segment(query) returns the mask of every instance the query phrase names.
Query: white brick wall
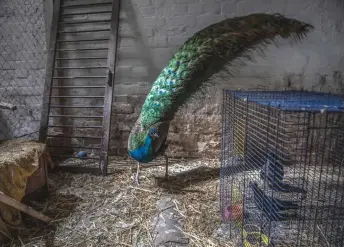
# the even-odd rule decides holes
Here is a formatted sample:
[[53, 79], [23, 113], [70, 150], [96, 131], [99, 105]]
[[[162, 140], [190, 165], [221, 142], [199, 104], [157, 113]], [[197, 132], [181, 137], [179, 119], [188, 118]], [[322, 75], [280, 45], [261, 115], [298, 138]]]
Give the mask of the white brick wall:
[[[314, 25], [316, 29], [303, 43], [293, 46], [284, 40], [279, 48], [272, 46], [267, 49], [266, 59], [258, 58], [256, 64], [251, 63], [237, 74], [237, 78], [244, 78], [250, 88], [255, 85], [256, 78], [264, 78], [268, 83], [280, 86], [285, 84], [286, 78], [293, 74], [304, 73], [304, 79], [299, 86], [310, 89], [318, 83], [321, 74], [328, 74], [328, 84], [334, 89], [332, 74], [337, 70], [343, 70], [343, 58], [344, 51], [340, 45], [344, 39], [343, 24], [344, 19], [342, 13], [344, 5], [341, 1], [326, 2], [305, 0], [301, 1], [231, 0], [219, 0], [213, 1], [197, 0], [155, 0], [147, 1], [133, 0], [123, 2], [123, 12], [135, 12], [128, 14], [136, 19], [130, 19], [130, 25], [139, 31], [134, 34], [137, 47], [139, 42], [145, 48], [147, 56], [145, 60], [146, 64], [153, 63], [155, 71], [150, 73], [156, 74], [166, 63], [179, 46], [194, 33], [204, 27], [225, 18], [257, 12], [273, 13], [277, 12], [309, 22]], [[242, 80], [233, 79], [231, 85], [242, 84]]]
[[6, 110], [0, 110], [0, 140], [25, 134], [38, 130], [42, 95], [44, 84], [46, 51], [45, 46], [45, 33], [44, 26], [43, 5], [43, 1], [21, 0], [4, 0], [0, 2], [0, 101], [13, 104], [17, 106], [17, 110], [13, 112]]
[[[280, 88], [286, 85], [289, 79], [293, 88], [320, 89], [319, 82], [322, 75], [328, 75], [322, 90], [330, 90], [335, 91], [341, 83], [341, 76], [344, 69], [344, 50], [342, 46], [344, 39], [344, 30], [343, 3], [339, 1], [305, 0], [276, 0], [272, 1], [262, 0], [121, 0], [120, 37], [116, 74], [115, 96], [113, 112], [114, 117], [111, 150], [115, 153], [126, 153], [126, 142], [130, 128], [137, 118], [142, 103], [156, 77], [175, 51], [193, 34], [208, 25], [226, 18], [249, 14], [255, 12], [280, 13], [309, 22], [315, 26], [315, 30], [301, 44], [293, 45], [283, 41], [279, 48], [269, 47], [266, 51], [266, 58], [257, 57], [256, 63], [250, 63], [239, 71], [236, 77], [226, 82], [216, 81], [216, 86], [210, 90], [210, 97], [202, 100], [202, 104], [189, 104], [184, 111], [188, 114], [176, 117], [176, 124], [171, 127], [170, 139], [172, 143], [172, 149], [180, 155], [198, 155], [201, 150], [205, 154], [216, 155], [219, 147], [220, 125], [220, 117], [219, 104], [221, 100], [220, 88], [251, 88], [261, 84], [273, 88]], [[4, 59], [0, 55], [0, 79], [4, 78], [7, 85], [14, 87], [19, 83], [25, 85], [38, 81], [40, 86], [43, 81], [44, 75], [41, 63], [35, 57], [36, 51], [32, 52], [32, 44], [28, 41], [20, 52], [33, 59], [22, 61], [16, 59]], [[98, 19], [104, 16], [78, 16], [70, 20]], [[28, 102], [33, 96], [20, 97], [21, 102]], [[87, 44], [87, 47], [103, 47], [101, 43]], [[10, 42], [0, 42], [0, 47], [8, 47]], [[0, 22], [2, 22], [4, 9], [0, 8]], [[69, 66], [77, 66], [81, 63], [70, 61]], [[44, 33], [37, 31], [35, 37], [40, 37]], [[198, 146], [209, 146], [207, 150], [202, 150]], [[73, 48], [74, 44], [67, 44], [65, 48]], [[177, 135], [179, 131], [183, 131], [183, 136]], [[14, 52], [8, 55], [15, 58]], [[94, 95], [99, 92], [88, 91]], [[4, 33], [0, 32], [0, 41]], [[46, 41], [39, 39], [42, 45]], [[25, 17], [22, 22], [27, 23]], [[13, 22], [14, 27], [19, 25]], [[82, 65], [87, 65], [85, 60]], [[3, 80], [0, 85], [5, 85]], [[37, 89], [32, 88], [33, 93]], [[18, 90], [23, 94], [23, 90]], [[85, 114], [90, 112], [81, 112]], [[32, 25], [37, 28], [36, 24]]]
[[[344, 5], [338, 1], [306, 0], [299, 1], [289, 0], [277, 0], [273, 1], [259, 0], [133, 0], [122, 2], [122, 12], [121, 26], [126, 26], [125, 37], [126, 42], [122, 41], [119, 50], [119, 64], [142, 66], [142, 69], [118, 69], [117, 80], [116, 100], [115, 104], [130, 104], [134, 106], [136, 115], [128, 125], [132, 125], [140, 110], [141, 104], [150, 87], [143, 87], [141, 82], [146, 81], [151, 85], [159, 72], [165, 65], [176, 50], [194, 33], [208, 25], [226, 18], [258, 12], [273, 13], [277, 12], [309, 22], [315, 26], [315, 30], [301, 44], [293, 45], [286, 41], [281, 42], [281, 46], [277, 48], [270, 46], [266, 51], [266, 58], [257, 57], [255, 63], [251, 62], [245, 67], [240, 69], [236, 77], [226, 82], [216, 81], [216, 86], [209, 92], [215, 100], [209, 99], [196, 107], [190, 103], [185, 111], [193, 114], [177, 117], [176, 124], [171, 129], [170, 139], [172, 143], [172, 149], [182, 155], [198, 155], [198, 149], [196, 143], [208, 142], [210, 148], [201, 152], [214, 156], [219, 147], [220, 123], [219, 103], [221, 102], [221, 88], [250, 88], [262, 85], [277, 89], [285, 86], [290, 79], [292, 88], [299, 88], [336, 91], [341, 81], [338, 76], [344, 71], [344, 50], [342, 46], [344, 39], [344, 20], [343, 13]], [[124, 144], [128, 133], [119, 122], [117, 130], [122, 131], [120, 136]], [[320, 75], [328, 74], [325, 86], [319, 87]], [[182, 142], [183, 138], [175, 133], [182, 131], [193, 144]], [[112, 146], [115, 150], [119, 146], [125, 153], [125, 147], [114, 140]], [[202, 128], [208, 120], [216, 124], [209, 128]], [[124, 118], [122, 112], [120, 118], [113, 121], [120, 121]], [[141, 92], [141, 96], [136, 96], [137, 92]]]

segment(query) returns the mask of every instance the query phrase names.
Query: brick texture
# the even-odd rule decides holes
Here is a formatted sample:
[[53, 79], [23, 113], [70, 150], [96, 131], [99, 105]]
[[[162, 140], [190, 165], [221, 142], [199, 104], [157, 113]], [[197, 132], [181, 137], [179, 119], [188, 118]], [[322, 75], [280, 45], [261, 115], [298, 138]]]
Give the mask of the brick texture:
[[[122, 11], [129, 18], [122, 20], [122, 25], [126, 25], [130, 29], [133, 42], [130, 47], [119, 46], [120, 57], [118, 63], [134, 64], [143, 68], [128, 71], [118, 74], [117, 84], [120, 91], [115, 91], [116, 97], [114, 104], [133, 106], [125, 112], [118, 113], [114, 110], [114, 133], [111, 142], [111, 151], [115, 154], [125, 154], [128, 134], [139, 113], [146, 94], [157, 75], [177, 49], [192, 35], [197, 31], [215, 22], [220, 21], [226, 18], [260, 11], [269, 13], [278, 12], [312, 23], [316, 28], [315, 32], [301, 44], [293, 46], [287, 42], [283, 42], [279, 49], [270, 46], [266, 52], [266, 58], [258, 57], [255, 62], [248, 62], [246, 67], [239, 69], [235, 78], [231, 79], [224, 73], [214, 77], [214, 87], [208, 90], [208, 99], [200, 98], [195, 102], [190, 102], [176, 117], [171, 127], [168, 140], [170, 144], [168, 152], [170, 156], [203, 156], [215, 158], [220, 155], [222, 89], [247, 89], [256, 87], [260, 85], [273, 89], [281, 89], [288, 86], [287, 82], [291, 81], [290, 87], [294, 89], [310, 89], [330, 91], [338, 91], [340, 83], [335, 83], [334, 74], [336, 69], [342, 71], [338, 66], [339, 53], [335, 56], [337, 60], [333, 61], [333, 55], [318, 54], [318, 50], [325, 49], [329, 51], [334, 48], [326, 41], [315, 40], [327, 31], [333, 35], [330, 39], [336, 42], [344, 38], [342, 34], [334, 31], [334, 23], [323, 23], [319, 17], [314, 15], [313, 11], [321, 11], [320, 6], [308, 5], [309, 0], [305, 0], [298, 3], [288, 4], [283, 1], [223, 0], [210, 1], [200, 0], [160, 0], [142, 1], [137, 0], [122, 2]], [[327, 12], [321, 14], [342, 24], [344, 20], [334, 4], [328, 4]], [[318, 83], [322, 73], [328, 73], [326, 85], [320, 87]], [[142, 81], [147, 81], [147, 87], [142, 86]], [[304, 12], [300, 13], [304, 6], [309, 6]], [[322, 60], [319, 56], [326, 57], [326, 61]], [[340, 50], [340, 54], [344, 54], [344, 50]], [[132, 78], [140, 78], [135, 82]], [[124, 83], [128, 87], [120, 87]], [[330, 67], [325, 68], [326, 62]]]
[[13, 104], [18, 107], [16, 111], [0, 110], [0, 140], [27, 134], [38, 130], [39, 127], [40, 113], [44, 83], [46, 55], [45, 41], [45, 30], [43, 10], [43, 5], [42, 1], [18, 0], [4, 0], [0, 2], [0, 101]]
[[[176, 117], [172, 124], [169, 136], [170, 147], [168, 151], [169, 155], [178, 157], [195, 156], [218, 157], [220, 152], [222, 89], [251, 89], [261, 85], [271, 89], [280, 89], [288, 87], [295, 89], [310, 89], [326, 91], [337, 91], [341, 88], [344, 68], [344, 51], [341, 47], [344, 39], [342, 8], [339, 1], [303, 0], [296, 3], [295, 1], [237, 0], [127, 0], [121, 2], [119, 42], [114, 95], [111, 141], [111, 154], [126, 155], [127, 140], [129, 132], [140, 112], [140, 108], [156, 77], [177, 49], [195, 32], [215, 22], [231, 17], [257, 12], [280, 13], [309, 22], [315, 26], [315, 30], [301, 44], [295, 45], [283, 41], [278, 49], [272, 46], [266, 49], [265, 58], [257, 56], [255, 62], [248, 62], [246, 67], [238, 68], [235, 78], [230, 79], [224, 72], [213, 77], [214, 86], [210, 88], [206, 97], [201, 97], [195, 102], [190, 102]], [[10, 70], [0, 71], [0, 78], [7, 78], [5, 82], [13, 84], [17, 80], [28, 81], [41, 80], [42, 69], [36, 58], [29, 61], [34, 64], [37, 72], [33, 73], [31, 69], [20, 71]], [[102, 15], [81, 15], [68, 18], [72, 20], [95, 20], [109, 17]], [[102, 95], [102, 91], [88, 90], [69, 92], [73, 94]], [[84, 47], [103, 47], [104, 43], [89, 43]], [[4, 56], [0, 56], [1, 66], [11, 66], [12, 59], [7, 59], [5, 65], [1, 62]], [[98, 123], [94, 120], [79, 122], [79, 124], [92, 125]], [[93, 75], [103, 75], [104, 71], [96, 72], [91, 70], [86, 72]], [[68, 66], [80, 66], [80, 62], [70, 62]], [[92, 114], [102, 114], [101, 110], [92, 110]], [[75, 44], [66, 44], [65, 48], [74, 48]], [[83, 99], [77, 99], [73, 102], [86, 103]], [[85, 134], [87, 130], [78, 130], [78, 134]], [[32, 51], [26, 49], [22, 51], [27, 55]], [[108, 55], [97, 52], [88, 55]], [[91, 111], [78, 111], [82, 114], [87, 114]], [[19, 61], [23, 67], [28, 63]], [[80, 80], [75, 83], [90, 83]], [[94, 130], [88, 134], [97, 135]], [[27, 98], [34, 97], [28, 93]], [[100, 24], [93, 25], [100, 28]], [[99, 65], [104, 65], [100, 60]], [[84, 61], [83, 66], [88, 65]], [[94, 99], [93, 104], [98, 103]], [[73, 71], [77, 74], [82, 72]]]

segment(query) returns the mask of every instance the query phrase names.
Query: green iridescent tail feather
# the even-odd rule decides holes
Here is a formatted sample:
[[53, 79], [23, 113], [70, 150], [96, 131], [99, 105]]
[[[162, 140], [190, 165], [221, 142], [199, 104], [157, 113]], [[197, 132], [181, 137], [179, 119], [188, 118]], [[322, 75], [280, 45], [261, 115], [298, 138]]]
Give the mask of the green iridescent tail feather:
[[242, 58], [250, 59], [252, 52], [258, 50], [263, 51], [264, 46], [276, 42], [278, 37], [285, 38], [293, 38], [300, 41], [307, 33], [313, 29], [312, 25], [293, 19], [289, 19], [277, 14], [273, 15], [269, 14], [252, 14], [250, 15], [227, 19], [209, 26], [196, 33], [184, 43], [182, 47], [175, 53], [166, 66], [161, 72], [152, 87], [142, 107], [141, 115], [135, 125], [129, 138], [128, 149], [131, 151], [143, 145], [149, 129], [155, 125], [154, 131], [158, 132], [157, 138], [153, 138], [157, 146], [153, 149], [158, 150], [162, 140], [166, 138], [167, 134], [157, 131], [161, 123], [166, 123], [163, 129], [168, 132], [168, 125], [178, 110], [196, 93], [201, 91], [204, 87], [209, 86], [209, 78], [235, 61]]
[[252, 52], [257, 49], [261, 50], [262, 46], [275, 42], [278, 35], [284, 38], [294, 37], [300, 40], [308, 31], [312, 29], [311, 25], [304, 23], [278, 15], [260, 14], [251, 14], [253, 15], [228, 19], [212, 25], [198, 32], [184, 43], [184, 44], [175, 54], [162, 71], [154, 83], [150, 92], [142, 108], [142, 124], [144, 128], [148, 127], [153, 124], [165, 120], [171, 120], [179, 108], [196, 92], [206, 85], [209, 78], [214, 74], [218, 72], [227, 64], [240, 57], [249, 58]]

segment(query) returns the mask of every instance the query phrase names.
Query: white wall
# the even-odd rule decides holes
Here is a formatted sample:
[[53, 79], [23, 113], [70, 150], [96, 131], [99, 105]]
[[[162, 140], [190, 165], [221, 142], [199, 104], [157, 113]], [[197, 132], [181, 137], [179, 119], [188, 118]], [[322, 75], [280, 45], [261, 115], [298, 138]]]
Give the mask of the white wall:
[[155, 68], [148, 79], [152, 80], [156, 74], [165, 64], [180, 45], [195, 32], [208, 25], [221, 20], [225, 18], [249, 14], [254, 12], [273, 13], [277, 12], [315, 25], [315, 29], [301, 44], [293, 45], [286, 41], [282, 42], [279, 48], [271, 46], [266, 50], [266, 59], [257, 58], [256, 63], [251, 63], [240, 71], [236, 78], [232, 80], [231, 85], [240, 86], [244, 83], [254, 85], [267, 83], [272, 85], [285, 86], [289, 78], [293, 87], [303, 87], [309, 89], [318, 85], [322, 75], [327, 75], [324, 90], [338, 87], [333, 78], [333, 74], [337, 71], [344, 72], [344, 49], [342, 49], [344, 38], [344, 1], [340, 0], [323, 1], [319, 0], [305, 0], [301, 1], [293, 0], [200, 0], [132, 0], [122, 4], [124, 13], [130, 9], [130, 1], [135, 14], [138, 30], [137, 37], [141, 36], [142, 42], [150, 49], [146, 51], [148, 57], [150, 57]]
[[42, 97], [44, 85], [46, 58], [46, 45], [44, 25], [43, 2], [38, 0], [0, 0], [0, 101], [13, 104], [18, 107], [16, 111], [4, 110], [0, 110], [0, 140], [27, 134], [38, 130], [41, 111]]
[[[126, 152], [126, 142], [129, 131], [140, 111], [140, 107], [157, 75], [166, 64], [172, 55], [183, 42], [196, 32], [208, 25], [226, 18], [250, 14], [255, 12], [272, 13], [279, 13], [311, 23], [316, 28], [301, 43], [292, 45], [289, 41], [283, 41], [279, 47], [270, 46], [266, 49], [265, 58], [256, 57], [256, 62], [247, 64], [235, 77], [225, 83], [221, 80], [214, 80], [217, 86], [209, 91], [210, 98], [206, 101], [203, 97], [201, 104], [189, 104], [185, 112], [176, 117], [175, 124], [172, 125], [169, 137], [171, 144], [171, 149], [181, 155], [190, 156], [202, 154], [209, 156], [218, 154], [220, 146], [221, 124], [221, 88], [251, 88], [263, 85], [269, 88], [278, 89], [289, 86], [294, 89], [310, 89], [328, 91], [337, 91], [341, 86], [344, 68], [344, 2], [340, 0], [325, 1], [321, 0], [170, 0], [125, 0], [122, 4], [120, 40], [115, 92], [116, 97], [114, 105], [122, 107], [131, 111], [115, 112], [114, 125], [116, 129], [116, 138], [111, 147], [122, 153]], [[131, 112], [135, 108], [135, 115]]]
[[[125, 153], [128, 134], [140, 111], [140, 107], [157, 75], [177, 49], [186, 39], [205, 26], [229, 17], [244, 15], [256, 12], [272, 13], [276, 12], [308, 22], [316, 27], [305, 40], [296, 45], [292, 45], [287, 41], [283, 41], [279, 49], [271, 45], [266, 51], [266, 58], [257, 58], [255, 63], [250, 63], [239, 71], [236, 77], [225, 83], [221, 80], [216, 80], [217, 86], [209, 92], [210, 96], [216, 96], [207, 100], [203, 99], [202, 104], [188, 104], [187, 113], [177, 117], [174, 125], [172, 125], [170, 138], [173, 150], [182, 155], [196, 155], [200, 152], [219, 150], [220, 126], [221, 117], [220, 112], [221, 88], [250, 88], [262, 85], [277, 89], [284, 87], [290, 83], [291, 88], [299, 88], [336, 91], [340, 86], [341, 78], [344, 71], [344, 49], [340, 49], [344, 41], [344, 4], [342, 0], [299, 0], [150, 0], [121, 0], [120, 37], [116, 73], [115, 95], [113, 113], [113, 133], [111, 147], [112, 153]], [[51, 0], [45, 0], [45, 10], [50, 12]], [[93, 17], [86, 15], [77, 18], [87, 19]], [[43, 72], [39, 82], [45, 77]], [[92, 44], [97, 47], [101, 44]], [[24, 77], [21, 82], [27, 81]], [[46, 22], [51, 21], [47, 17]]]

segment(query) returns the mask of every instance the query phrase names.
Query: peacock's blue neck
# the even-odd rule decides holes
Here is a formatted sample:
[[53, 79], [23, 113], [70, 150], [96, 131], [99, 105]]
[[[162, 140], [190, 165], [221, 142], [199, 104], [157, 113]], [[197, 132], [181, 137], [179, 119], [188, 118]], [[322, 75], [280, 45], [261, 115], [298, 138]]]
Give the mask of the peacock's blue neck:
[[131, 157], [139, 162], [143, 163], [147, 163], [153, 160], [152, 143], [152, 139], [148, 134], [146, 137], [144, 146], [142, 146], [138, 148], [131, 151], [128, 150], [128, 153]]

